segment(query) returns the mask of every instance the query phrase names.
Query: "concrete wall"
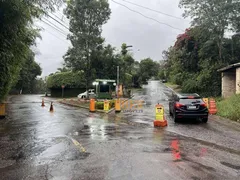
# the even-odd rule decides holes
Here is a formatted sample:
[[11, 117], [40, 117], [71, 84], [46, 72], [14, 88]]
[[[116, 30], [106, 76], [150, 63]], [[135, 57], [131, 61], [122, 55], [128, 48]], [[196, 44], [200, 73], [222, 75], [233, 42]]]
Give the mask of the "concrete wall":
[[[229, 97], [235, 94], [236, 92], [236, 70], [234, 69], [229, 71], [223, 72], [222, 73], [222, 95], [224, 98]], [[238, 76], [239, 86], [240, 84], [240, 67], [238, 71], [239, 77]], [[240, 86], [239, 88], [239, 94], [240, 92]]]
[[240, 68], [237, 68], [236, 71], [236, 94], [240, 94]]

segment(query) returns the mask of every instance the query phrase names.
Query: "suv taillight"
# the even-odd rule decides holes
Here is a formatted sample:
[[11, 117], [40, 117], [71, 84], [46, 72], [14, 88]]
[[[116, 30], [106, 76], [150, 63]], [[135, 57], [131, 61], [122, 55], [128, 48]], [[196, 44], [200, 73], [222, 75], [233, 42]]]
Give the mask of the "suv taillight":
[[201, 107], [207, 108], [207, 105], [204, 103], [200, 105], [203, 106]]
[[185, 105], [182, 104], [177, 102], [175, 105], [176, 108], [180, 108]]

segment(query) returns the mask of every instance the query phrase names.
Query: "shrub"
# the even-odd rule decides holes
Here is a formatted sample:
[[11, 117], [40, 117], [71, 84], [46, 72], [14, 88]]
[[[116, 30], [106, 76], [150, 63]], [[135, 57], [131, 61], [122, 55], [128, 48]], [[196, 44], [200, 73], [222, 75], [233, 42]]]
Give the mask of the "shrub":
[[80, 71], [78, 72], [66, 71], [68, 72], [59, 72], [49, 76], [47, 80], [47, 84], [48, 88], [61, 88], [62, 85], [65, 85], [65, 87], [72, 88], [80, 88], [85, 87], [85, 82], [83, 74], [84, 73]]
[[217, 106], [218, 112], [217, 114], [223, 117], [228, 118], [232, 120], [236, 121], [240, 120], [240, 95], [235, 95], [231, 97], [224, 100], [218, 99], [217, 102]]
[[110, 108], [114, 108], [115, 106], [115, 100], [111, 100], [110, 103]]
[[104, 108], [104, 102], [96, 102], [95, 107], [97, 109], [103, 110]]

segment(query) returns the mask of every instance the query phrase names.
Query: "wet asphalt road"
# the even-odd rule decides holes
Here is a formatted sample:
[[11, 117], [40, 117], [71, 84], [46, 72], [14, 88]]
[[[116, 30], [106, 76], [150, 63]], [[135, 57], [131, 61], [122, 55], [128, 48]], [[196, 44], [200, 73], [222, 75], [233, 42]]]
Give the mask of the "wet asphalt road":
[[[76, 180], [80, 179], [93, 180], [113, 179], [118, 180], [169, 180], [190, 179], [194, 180], [205, 179], [240, 179], [240, 125], [226, 120], [221, 120], [217, 117], [211, 116], [208, 125], [200, 122], [191, 120], [183, 123], [175, 124], [168, 114], [168, 97], [171, 91], [157, 81], [151, 81], [143, 90], [134, 93], [133, 104], [142, 99], [145, 103], [142, 109], [136, 109], [126, 110], [118, 114], [112, 113], [108, 115], [100, 114], [92, 114], [85, 110], [54, 103], [55, 113], [49, 113], [49, 102], [45, 108], [41, 107], [41, 97], [36, 95], [26, 96], [13, 96], [9, 98], [8, 118], [0, 121], [0, 179], [8, 180], [29, 179]], [[159, 129], [153, 128], [154, 112], [154, 107], [157, 103], [164, 104], [169, 127]]]

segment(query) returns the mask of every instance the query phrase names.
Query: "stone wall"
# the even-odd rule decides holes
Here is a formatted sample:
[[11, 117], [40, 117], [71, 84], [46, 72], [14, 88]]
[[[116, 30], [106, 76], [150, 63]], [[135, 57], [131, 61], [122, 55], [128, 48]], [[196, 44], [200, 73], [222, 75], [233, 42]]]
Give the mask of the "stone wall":
[[[236, 92], [236, 69], [234, 69], [229, 71], [223, 72], [222, 73], [222, 95], [224, 98], [229, 97], [235, 94]], [[240, 68], [238, 71], [239, 76], [238, 78], [239, 86], [240, 84]], [[240, 85], [239, 87], [239, 94], [240, 92]]]
[[240, 94], [240, 68], [237, 68], [236, 71], [236, 94]]

